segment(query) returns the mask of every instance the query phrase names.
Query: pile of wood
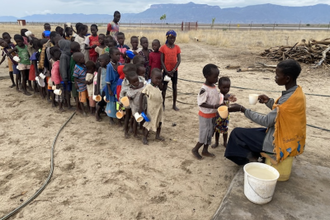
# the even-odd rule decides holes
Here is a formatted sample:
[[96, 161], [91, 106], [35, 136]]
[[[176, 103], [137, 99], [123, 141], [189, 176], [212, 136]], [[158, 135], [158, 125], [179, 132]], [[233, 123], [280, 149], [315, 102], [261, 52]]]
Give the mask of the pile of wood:
[[327, 66], [330, 65], [330, 52], [329, 54], [330, 46], [330, 38], [327, 38], [320, 41], [312, 40], [314, 39], [308, 40], [303, 39], [297, 43], [293, 46], [281, 46], [265, 50], [261, 55], [262, 56], [276, 61], [280, 61], [288, 59], [293, 59], [299, 62], [309, 64], [313, 64], [313, 67], [317, 67], [323, 65]]

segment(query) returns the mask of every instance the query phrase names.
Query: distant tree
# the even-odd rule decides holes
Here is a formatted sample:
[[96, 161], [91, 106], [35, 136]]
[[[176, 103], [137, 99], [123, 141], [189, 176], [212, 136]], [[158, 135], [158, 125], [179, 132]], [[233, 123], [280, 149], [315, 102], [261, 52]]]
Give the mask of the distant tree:
[[160, 18], [161, 22], [162, 21], [164, 20], [165, 22], [166, 18], [166, 14], [163, 14]]
[[215, 21], [216, 18], [212, 18], [211, 30], [212, 29], [213, 29]]

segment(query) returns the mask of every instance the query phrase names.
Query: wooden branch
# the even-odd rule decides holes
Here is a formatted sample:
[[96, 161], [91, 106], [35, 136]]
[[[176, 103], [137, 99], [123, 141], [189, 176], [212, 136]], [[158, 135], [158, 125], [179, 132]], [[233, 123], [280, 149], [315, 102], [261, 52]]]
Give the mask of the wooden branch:
[[326, 58], [327, 51], [328, 53], [330, 49], [330, 45], [327, 49], [322, 52], [322, 59], [318, 62], [319, 63], [312, 67], [315, 68], [316, 68], [321, 65]]

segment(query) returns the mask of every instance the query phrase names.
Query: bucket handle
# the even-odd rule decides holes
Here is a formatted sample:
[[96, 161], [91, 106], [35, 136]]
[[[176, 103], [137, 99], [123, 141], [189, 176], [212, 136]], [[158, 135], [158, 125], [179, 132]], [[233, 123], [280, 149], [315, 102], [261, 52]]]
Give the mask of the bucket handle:
[[263, 199], [267, 199], [272, 198], [273, 195], [270, 196], [265, 198], [266, 197], [264, 197], [260, 195], [254, 190], [249, 181], [249, 176], [247, 176], [247, 181], [252, 190], [261, 198]]

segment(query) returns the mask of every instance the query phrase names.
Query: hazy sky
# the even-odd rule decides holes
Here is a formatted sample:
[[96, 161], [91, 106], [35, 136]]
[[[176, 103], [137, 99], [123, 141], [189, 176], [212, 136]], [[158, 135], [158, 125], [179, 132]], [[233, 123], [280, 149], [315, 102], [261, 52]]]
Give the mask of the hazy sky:
[[[13, 2], [6, 0], [0, 0], [2, 8], [11, 10], [1, 10], [0, 16], [10, 16], [23, 17], [29, 15], [35, 14], [58, 13], [68, 14], [73, 13], [96, 14], [113, 14], [114, 10], [118, 10], [122, 13], [138, 13], [143, 11], [150, 7], [151, 4], [181, 3], [187, 3], [191, 1], [163, 0], [159, 0], [155, 1], [151, 0], [125, 0], [123, 1], [105, 0], [39, 0], [19, 1]], [[203, 4], [216, 5], [222, 8], [235, 7], [242, 7], [252, 5], [270, 3], [279, 5], [290, 6], [305, 6], [319, 4], [321, 3], [330, 4], [330, 0], [272, 0], [268, 1], [262, 0], [201, 0], [194, 3]]]

